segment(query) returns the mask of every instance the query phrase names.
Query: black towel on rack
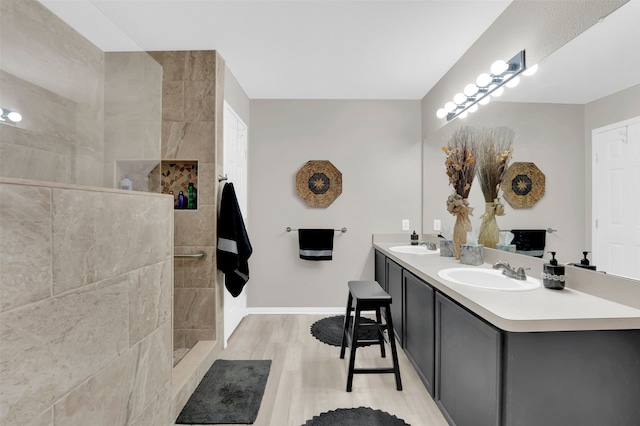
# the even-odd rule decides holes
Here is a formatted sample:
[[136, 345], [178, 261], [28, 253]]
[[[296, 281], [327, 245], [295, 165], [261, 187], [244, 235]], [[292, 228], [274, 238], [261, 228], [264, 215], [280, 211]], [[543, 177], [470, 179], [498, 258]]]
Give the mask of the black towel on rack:
[[323, 261], [332, 260], [333, 243], [334, 235], [334, 229], [299, 229], [299, 254], [301, 259], [315, 261]]
[[220, 213], [217, 225], [217, 266], [225, 275], [225, 286], [234, 298], [238, 296], [249, 279], [248, 260], [252, 253], [252, 249], [237, 200], [234, 188], [232, 183], [226, 183], [223, 188], [220, 205]]
[[546, 243], [546, 235], [547, 231], [543, 229], [523, 230], [525, 229], [514, 229], [510, 231], [515, 235], [512, 244], [516, 244], [516, 253], [523, 254], [535, 257], [543, 257]]

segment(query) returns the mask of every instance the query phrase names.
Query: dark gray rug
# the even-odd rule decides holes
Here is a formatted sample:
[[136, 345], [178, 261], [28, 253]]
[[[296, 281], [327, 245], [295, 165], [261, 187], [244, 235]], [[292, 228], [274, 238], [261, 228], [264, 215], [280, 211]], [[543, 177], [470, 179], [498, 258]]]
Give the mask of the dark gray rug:
[[[336, 316], [328, 317], [315, 322], [311, 327], [311, 334], [320, 341], [329, 345], [340, 347], [342, 342], [342, 338], [344, 323], [344, 315], [340, 315]], [[367, 328], [359, 330], [359, 340], [367, 340], [378, 339], [377, 330]], [[376, 322], [368, 318], [361, 317], [360, 322], [362, 324], [372, 324]]]
[[186, 404], [176, 421], [177, 424], [253, 424], [257, 416], [264, 392], [271, 365], [271, 360], [219, 360], [215, 361]]
[[326, 412], [314, 417], [301, 426], [411, 426], [402, 420], [386, 412], [365, 407], [359, 407], [360, 408], [339, 409], [332, 411]]

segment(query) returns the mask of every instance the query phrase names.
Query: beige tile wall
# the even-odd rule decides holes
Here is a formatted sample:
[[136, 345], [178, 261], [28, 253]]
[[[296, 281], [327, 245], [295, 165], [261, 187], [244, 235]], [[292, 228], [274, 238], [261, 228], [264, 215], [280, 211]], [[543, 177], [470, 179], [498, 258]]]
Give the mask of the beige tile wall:
[[0, 302], [0, 425], [31, 425], [165, 425], [171, 422], [172, 333], [173, 207], [169, 196], [75, 187], [0, 178]]
[[162, 160], [198, 161], [198, 203], [197, 210], [175, 211], [175, 254], [190, 254], [202, 251], [207, 253], [206, 259], [177, 259], [174, 265], [174, 348], [191, 348], [200, 340], [217, 340], [217, 330], [222, 330], [221, 319], [222, 303], [220, 289], [217, 285], [215, 259], [217, 205], [216, 194], [219, 186], [216, 179], [217, 142], [222, 142], [222, 128], [224, 61], [215, 51], [173, 51], [169, 52], [148, 52], [163, 67], [162, 130]]

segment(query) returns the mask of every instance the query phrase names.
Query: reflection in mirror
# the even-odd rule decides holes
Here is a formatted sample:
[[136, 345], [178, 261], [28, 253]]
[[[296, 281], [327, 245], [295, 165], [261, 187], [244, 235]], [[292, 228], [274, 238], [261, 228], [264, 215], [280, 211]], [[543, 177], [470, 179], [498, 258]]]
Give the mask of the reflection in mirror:
[[[558, 232], [547, 233], [545, 251], [557, 251], [559, 262], [580, 264], [584, 251], [590, 251], [590, 266], [596, 265], [597, 270], [640, 280], [640, 268], [637, 261], [640, 255], [640, 225], [635, 217], [624, 233], [630, 247], [621, 250], [614, 255], [594, 242], [596, 217], [592, 212], [592, 204], [601, 194], [597, 190], [592, 198], [592, 131], [618, 123], [628, 127], [634, 117], [640, 117], [640, 51], [637, 47], [640, 40], [640, 2], [630, 1], [542, 61], [536, 74], [522, 79], [518, 87], [506, 90], [504, 94], [464, 120], [456, 119], [427, 138], [424, 145], [424, 167], [434, 182], [424, 188], [424, 218], [442, 219], [444, 225], [452, 226], [454, 221], [443, 207], [449, 190], [443, 168], [443, 157], [439, 151], [454, 131], [464, 124], [479, 127], [509, 126], [517, 132], [512, 162], [533, 162], [546, 177], [545, 194], [538, 203], [530, 208], [515, 208], [505, 203], [506, 216], [496, 218], [501, 229], [554, 229]], [[472, 224], [475, 230], [479, 229], [484, 200], [476, 181], [468, 201], [476, 209]], [[637, 181], [624, 182], [624, 187], [635, 192], [636, 196], [629, 197], [629, 192], [623, 188], [626, 198], [638, 199], [639, 178], [637, 174], [629, 176]], [[637, 212], [640, 206], [630, 209], [625, 205], [623, 211]], [[634, 136], [629, 132], [627, 140], [631, 141]], [[425, 228], [431, 228], [427, 220]]]

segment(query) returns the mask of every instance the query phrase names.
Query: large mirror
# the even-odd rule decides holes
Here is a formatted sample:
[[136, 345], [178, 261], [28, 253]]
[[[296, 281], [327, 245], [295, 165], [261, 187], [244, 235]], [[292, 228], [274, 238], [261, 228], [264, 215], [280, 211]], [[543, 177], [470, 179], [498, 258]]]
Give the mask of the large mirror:
[[[479, 127], [509, 126], [517, 132], [512, 162], [533, 162], [545, 176], [545, 194], [533, 207], [516, 209], [505, 202], [506, 215], [497, 218], [500, 229], [525, 229], [546, 230], [546, 251], [556, 251], [561, 263], [579, 263], [584, 251], [589, 251], [588, 257], [598, 270], [640, 280], [640, 225], [639, 204], [629, 206], [626, 202], [637, 203], [640, 198], [640, 166], [639, 135], [640, 107], [640, 2], [630, 1], [543, 60], [534, 76], [522, 78], [519, 87], [506, 90], [504, 94], [465, 119], [456, 119], [425, 139], [423, 161], [425, 182], [433, 181], [424, 188], [423, 229], [427, 232], [432, 229], [431, 219], [442, 219], [443, 225], [452, 227], [455, 218], [446, 212], [445, 201], [450, 191], [443, 165], [444, 158], [440, 150], [455, 130], [464, 125]], [[615, 131], [614, 137], [635, 148], [626, 154], [625, 165], [632, 172], [614, 185], [599, 189], [592, 177], [595, 171], [592, 134], [595, 129]], [[625, 220], [622, 237], [633, 247], [617, 251], [598, 242], [595, 227], [597, 213], [592, 211], [597, 203], [619, 213], [614, 220]], [[477, 182], [472, 187], [469, 202], [475, 209], [472, 223], [474, 230], [479, 228], [485, 202]], [[615, 207], [617, 192], [625, 202]]]

